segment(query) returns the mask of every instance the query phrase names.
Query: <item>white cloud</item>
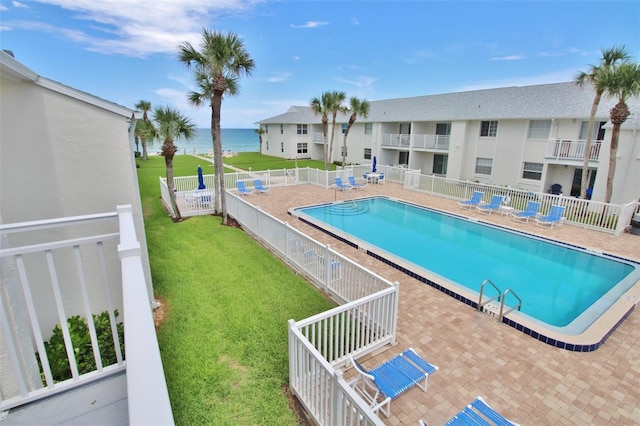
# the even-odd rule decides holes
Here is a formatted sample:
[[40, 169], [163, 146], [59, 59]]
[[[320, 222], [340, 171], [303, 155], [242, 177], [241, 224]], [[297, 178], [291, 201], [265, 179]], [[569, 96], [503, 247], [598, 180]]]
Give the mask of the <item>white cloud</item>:
[[265, 81], [272, 83], [277, 83], [289, 80], [292, 76], [292, 73], [283, 72], [276, 75], [274, 75], [266, 79], [268, 80]]
[[357, 18], [351, 18], [350, 21], [351, 24], [354, 25], [359, 25], [360, 23], [359, 19]]
[[85, 45], [88, 50], [111, 54], [118, 54], [141, 57], [159, 53], [175, 54], [176, 48], [183, 42], [187, 41], [195, 45], [199, 42], [201, 30], [215, 20], [215, 14], [244, 12], [260, 0], [218, 0], [214, 2], [207, 0], [178, 0], [140, 1], [133, 3], [129, 0], [96, 1], [92, 0], [37, 0], [38, 2], [56, 6], [75, 12], [73, 27], [79, 28], [82, 23], [82, 30], [57, 27], [42, 23], [15, 23], [18, 27], [35, 29], [68, 38], [73, 41]]
[[0, 5], [0, 11], [8, 11], [9, 9], [5, 6], [1, 4]]
[[12, 4], [15, 8], [18, 8], [29, 9], [29, 7], [27, 4], [16, 1], [13, 1]]
[[336, 77], [336, 81], [337, 81], [349, 84], [354, 86], [358, 88], [362, 88], [370, 86], [377, 80], [376, 78], [367, 76], [360, 76], [353, 80], [345, 79], [340, 77]]
[[491, 57], [490, 60], [499, 61], [509, 61], [520, 60], [525, 59], [525, 56], [519, 55], [507, 55], [509, 56], [499, 57]]
[[292, 29], [293, 28], [317, 28], [321, 26], [324, 26], [329, 24], [329, 22], [325, 21], [308, 21], [304, 24], [297, 25], [295, 24], [291, 24]]

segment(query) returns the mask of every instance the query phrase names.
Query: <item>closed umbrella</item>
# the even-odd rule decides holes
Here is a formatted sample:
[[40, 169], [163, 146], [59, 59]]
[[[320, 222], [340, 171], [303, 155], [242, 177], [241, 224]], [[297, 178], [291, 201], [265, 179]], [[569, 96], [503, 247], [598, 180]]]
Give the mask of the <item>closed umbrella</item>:
[[202, 166], [198, 166], [197, 173], [198, 171], [198, 190], [201, 190], [206, 188], [205, 183], [204, 185], [203, 171], [201, 167]]
[[376, 173], [377, 169], [377, 161], [376, 156], [373, 157], [372, 172], [375, 173]]

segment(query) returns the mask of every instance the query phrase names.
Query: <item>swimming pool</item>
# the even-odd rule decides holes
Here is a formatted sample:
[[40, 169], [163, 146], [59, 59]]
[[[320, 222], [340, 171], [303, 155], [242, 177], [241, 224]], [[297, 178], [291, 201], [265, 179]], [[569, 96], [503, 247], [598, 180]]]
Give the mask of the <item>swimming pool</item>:
[[295, 215], [339, 237], [353, 240], [358, 247], [370, 248], [382, 260], [404, 266], [408, 263], [411, 271], [422, 269], [434, 274], [442, 280], [478, 293], [484, 280], [489, 279], [501, 290], [512, 289], [522, 300], [521, 314], [551, 330], [567, 334], [580, 334], [587, 328], [640, 279], [640, 265], [626, 260], [578, 249], [574, 247], [516, 232], [384, 197], [374, 197], [364, 199], [294, 209]]

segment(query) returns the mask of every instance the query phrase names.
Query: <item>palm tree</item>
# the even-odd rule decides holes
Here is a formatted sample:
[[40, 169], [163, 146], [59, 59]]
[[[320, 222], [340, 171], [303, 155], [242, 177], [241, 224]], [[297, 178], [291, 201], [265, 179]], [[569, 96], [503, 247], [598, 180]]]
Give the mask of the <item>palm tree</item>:
[[368, 116], [370, 106], [366, 99], [361, 100], [355, 97], [350, 97], [350, 107], [351, 115], [349, 119], [347, 127], [345, 131], [343, 140], [342, 159], [342, 170], [345, 166], [347, 146], [347, 140], [348, 134], [352, 126], [356, 120], [357, 116], [361, 116], [365, 118]]
[[613, 179], [614, 179], [620, 130], [622, 123], [624, 123], [630, 114], [626, 101], [631, 97], [635, 97], [640, 96], [640, 64], [630, 62], [626, 62], [616, 67], [604, 72], [601, 78], [607, 94], [618, 99], [618, 103], [610, 110], [610, 118], [612, 125], [609, 165], [607, 179], [605, 197], [605, 202], [609, 203], [612, 195]]
[[262, 136], [265, 132], [265, 130], [261, 127], [258, 128], [254, 131], [258, 134], [259, 138], [259, 152], [262, 153]]
[[153, 112], [153, 120], [155, 124], [156, 133], [158, 138], [162, 139], [163, 143], [161, 149], [161, 154], [165, 159], [167, 184], [170, 196], [171, 204], [175, 214], [174, 220], [178, 221], [182, 219], [175, 199], [173, 172], [173, 158], [178, 149], [174, 142], [176, 139], [183, 138], [187, 141], [193, 137], [195, 129], [195, 125], [189, 119], [184, 117], [176, 108], [166, 107], [156, 107]]
[[[342, 104], [346, 97], [344, 92], [333, 91], [331, 92], [324, 92], [321, 96], [321, 98], [313, 98], [311, 102], [311, 108], [315, 114], [321, 114], [322, 118], [324, 151], [324, 156], [325, 170], [328, 170], [332, 155], [337, 113], [346, 111], [346, 108]], [[327, 143], [328, 135], [328, 115], [332, 113], [332, 132], [330, 144]]]
[[215, 180], [216, 189], [215, 208], [216, 212], [220, 214], [219, 198], [221, 206], [222, 224], [227, 225], [227, 213], [225, 191], [222, 141], [220, 124], [221, 120], [221, 106], [224, 95], [234, 95], [238, 93], [238, 79], [243, 75], [249, 76], [255, 67], [254, 61], [246, 50], [243, 41], [236, 35], [232, 33], [225, 34], [220, 32], [203, 29], [200, 50], [195, 49], [189, 42], [184, 42], [180, 47], [179, 60], [189, 68], [193, 70], [198, 92], [193, 91], [188, 94], [188, 101], [195, 106], [201, 106], [207, 101], [212, 110], [211, 123], [211, 130], [214, 154]]
[[324, 162], [325, 170], [328, 170], [328, 111], [327, 107], [328, 97], [328, 91], [322, 94], [321, 98], [313, 98], [311, 101], [311, 107], [313, 111], [316, 115], [319, 114], [321, 115], [321, 119], [323, 132], [323, 158]]
[[588, 182], [588, 175], [592, 141], [595, 123], [595, 116], [602, 96], [606, 89], [603, 84], [603, 74], [619, 65], [617, 64], [627, 62], [630, 56], [625, 52], [626, 47], [624, 46], [614, 46], [608, 49], [601, 49], [602, 57], [598, 65], [590, 65], [588, 71], [578, 73], [575, 79], [576, 84], [581, 86], [585, 84], [591, 84], [595, 87], [596, 93], [592, 105], [587, 132], [587, 137], [585, 145], [581, 185], [581, 198], [586, 198], [586, 194]]
[[142, 160], [146, 162], [148, 158], [147, 155], [148, 147], [153, 145], [156, 137], [156, 131], [151, 121], [139, 120], [136, 124], [135, 134], [137, 139], [141, 140], [143, 149]]
[[[148, 117], [148, 113], [151, 109], [151, 102], [143, 100], [141, 100], [133, 106], [138, 110], [143, 111], [143, 120], [147, 125], [146, 127], [148, 128], [149, 121]], [[142, 156], [142, 160], [146, 162], [148, 158], [147, 155], [147, 140], [144, 130], [140, 134], [140, 140], [142, 144], [143, 152]]]
[[331, 138], [329, 146], [329, 159], [328, 157], [329, 164], [332, 160], [333, 146], [336, 129], [336, 120], [338, 112], [346, 113], [347, 109], [343, 104], [343, 103], [346, 98], [346, 94], [343, 92], [331, 92], [330, 99], [329, 108], [332, 114], [332, 127]]

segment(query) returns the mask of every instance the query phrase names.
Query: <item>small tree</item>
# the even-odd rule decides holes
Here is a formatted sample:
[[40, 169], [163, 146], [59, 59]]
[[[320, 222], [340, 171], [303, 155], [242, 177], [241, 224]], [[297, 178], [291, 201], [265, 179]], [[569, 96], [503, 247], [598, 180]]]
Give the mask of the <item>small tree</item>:
[[350, 97], [350, 109], [351, 113], [347, 127], [345, 131], [343, 139], [342, 160], [342, 169], [344, 169], [346, 160], [347, 144], [347, 140], [348, 134], [352, 126], [356, 122], [357, 116], [361, 116], [365, 118], [368, 116], [370, 105], [365, 99], [361, 100], [355, 97]]
[[170, 196], [171, 205], [175, 213], [174, 220], [178, 221], [182, 219], [176, 200], [174, 188], [174, 182], [173, 161], [177, 148], [173, 141], [182, 138], [189, 140], [194, 136], [195, 126], [189, 119], [185, 117], [176, 109], [167, 106], [154, 108], [153, 116], [157, 137], [163, 140], [161, 150], [161, 154], [165, 159], [167, 184]]
[[137, 123], [136, 130], [136, 138], [139, 135], [143, 150], [142, 156], [142, 160], [146, 162], [148, 158], [147, 151], [147, 145], [149, 141], [149, 131], [152, 127], [150, 122], [148, 118], [148, 113], [151, 109], [151, 102], [142, 100], [135, 104], [135, 108], [139, 110], [143, 111], [143, 127], [138, 134], [138, 127], [141, 123]]

